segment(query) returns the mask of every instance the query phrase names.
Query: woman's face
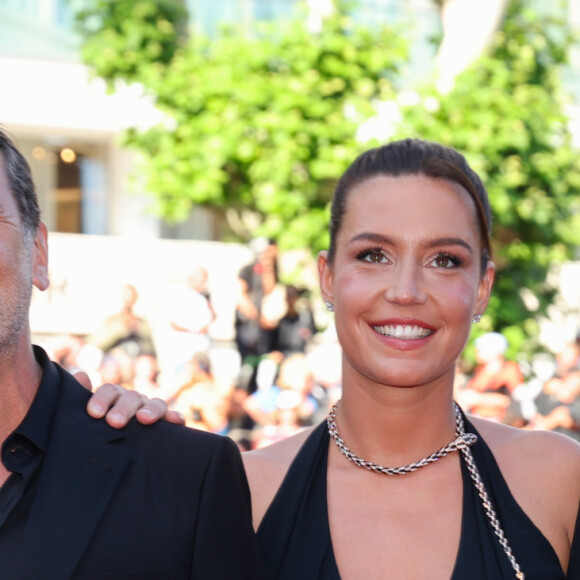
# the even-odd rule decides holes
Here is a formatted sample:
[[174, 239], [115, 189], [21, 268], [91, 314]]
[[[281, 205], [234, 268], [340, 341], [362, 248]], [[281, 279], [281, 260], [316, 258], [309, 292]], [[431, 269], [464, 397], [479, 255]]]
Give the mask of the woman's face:
[[452, 386], [455, 361], [465, 345], [474, 313], [482, 313], [486, 306], [493, 281], [494, 267], [491, 263], [482, 278], [480, 267], [481, 243], [475, 220], [475, 206], [468, 194], [457, 183], [420, 176], [391, 177], [376, 176], [363, 182], [351, 190], [336, 243], [336, 255], [332, 265], [327, 262], [325, 251], [319, 256], [319, 270], [323, 297], [334, 304], [335, 321], [344, 356], [343, 378], [351, 377], [393, 386], [406, 387], [424, 385], [447, 380]]

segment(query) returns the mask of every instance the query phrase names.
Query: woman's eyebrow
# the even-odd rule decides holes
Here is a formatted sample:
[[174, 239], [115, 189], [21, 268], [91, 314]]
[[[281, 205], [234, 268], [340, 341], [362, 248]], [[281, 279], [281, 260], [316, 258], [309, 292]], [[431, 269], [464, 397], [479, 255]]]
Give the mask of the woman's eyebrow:
[[[473, 249], [471, 245], [462, 238], [454, 237], [441, 237], [439, 238], [433, 238], [421, 242], [421, 247], [426, 248], [431, 248], [443, 246], [456, 245], [462, 246], [472, 254], [473, 254]], [[350, 239], [350, 243], [363, 240], [379, 244], [389, 245], [396, 247], [398, 244], [396, 240], [386, 235], [370, 232], [361, 232]]]
[[396, 246], [397, 242], [392, 238], [381, 234], [370, 232], [361, 232], [349, 240], [350, 243], [362, 240], [373, 242], [379, 244], [383, 244], [387, 245]]
[[458, 245], [463, 247], [471, 253], [473, 254], [473, 249], [471, 245], [466, 241], [462, 238], [454, 237], [445, 237], [441, 238], [435, 238], [428, 240], [424, 241], [421, 245], [425, 248], [430, 248], [442, 246], [453, 245]]

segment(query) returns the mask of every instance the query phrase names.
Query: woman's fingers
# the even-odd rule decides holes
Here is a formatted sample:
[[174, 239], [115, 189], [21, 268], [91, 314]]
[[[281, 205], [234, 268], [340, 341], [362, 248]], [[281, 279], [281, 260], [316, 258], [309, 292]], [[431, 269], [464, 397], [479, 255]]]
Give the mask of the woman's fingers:
[[174, 411], [168, 411], [166, 402], [159, 398], [155, 398], [150, 400], [146, 399], [145, 404], [136, 413], [137, 420], [141, 423], [147, 425], [154, 423], [162, 419], [164, 419], [169, 422], [181, 425], [185, 425], [185, 420], [181, 413]]
[[99, 387], [90, 399], [87, 405], [87, 412], [93, 417], [99, 419], [105, 417], [108, 424], [115, 428], [123, 428], [134, 415], [141, 424], [150, 425], [162, 419], [174, 424], [185, 425], [185, 419], [182, 414], [176, 411], [168, 411], [166, 402], [159, 398], [149, 399], [136, 391], [126, 389], [117, 385], [107, 383]]
[[135, 414], [148, 400], [146, 397], [135, 391], [125, 389], [117, 385], [107, 383], [99, 387], [88, 402], [87, 409], [88, 413], [95, 418], [100, 418], [105, 417], [107, 422], [113, 427], [118, 428], [124, 427]]
[[186, 421], [185, 422], [185, 418], [180, 412], [176, 411], [167, 411], [164, 417], [165, 420], [171, 423], [179, 425], [185, 425]]
[[73, 374], [73, 375], [78, 382], [89, 391], [92, 391], [92, 384], [89, 375], [83, 371], [78, 371]]
[[119, 428], [123, 427], [128, 423], [130, 419], [136, 415], [137, 411], [143, 407], [148, 401], [147, 397], [135, 391], [129, 390], [123, 390], [111, 409], [107, 412], [105, 417], [107, 421], [112, 427]]
[[87, 410], [90, 415], [95, 418], [103, 418], [107, 412], [115, 403], [124, 391], [123, 387], [108, 383], [98, 387], [96, 391], [89, 400], [87, 407]]

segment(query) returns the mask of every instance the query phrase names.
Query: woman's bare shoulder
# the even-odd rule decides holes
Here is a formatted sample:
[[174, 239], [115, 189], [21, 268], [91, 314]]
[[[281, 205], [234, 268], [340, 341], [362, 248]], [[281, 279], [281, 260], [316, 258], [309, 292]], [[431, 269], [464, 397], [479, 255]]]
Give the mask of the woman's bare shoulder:
[[308, 428], [281, 441], [253, 451], [244, 452], [242, 456], [251, 492], [254, 527], [257, 528], [262, 518], [280, 486], [289, 467], [299, 450], [314, 428]]
[[580, 444], [567, 436], [549, 431], [520, 429], [476, 418], [469, 418], [490, 448], [513, 495], [522, 508], [546, 536], [559, 553], [571, 542], [580, 500]]
[[497, 459], [507, 458], [519, 465], [526, 464], [535, 467], [542, 465], [547, 467], [564, 462], [560, 467], [563, 471], [570, 470], [574, 476], [580, 475], [580, 444], [569, 437], [555, 432], [542, 430], [530, 430], [517, 428], [474, 417], [469, 418], [494, 453]]

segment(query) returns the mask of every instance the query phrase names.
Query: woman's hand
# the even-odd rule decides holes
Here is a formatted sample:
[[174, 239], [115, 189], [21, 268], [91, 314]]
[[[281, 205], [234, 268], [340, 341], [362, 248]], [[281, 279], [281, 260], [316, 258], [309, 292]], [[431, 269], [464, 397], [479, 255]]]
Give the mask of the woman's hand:
[[[109, 425], [115, 428], [123, 428], [134, 415], [140, 423], [146, 425], [152, 424], [162, 419], [174, 424], [185, 425], [185, 419], [178, 411], [167, 411], [167, 404], [160, 398], [149, 399], [136, 391], [128, 390], [120, 386], [107, 383], [98, 388], [89, 400], [87, 407], [87, 411], [90, 416], [99, 419], [104, 417]], [[87, 389], [92, 390], [92, 385], [88, 376], [84, 373], [78, 372], [74, 376]]]

